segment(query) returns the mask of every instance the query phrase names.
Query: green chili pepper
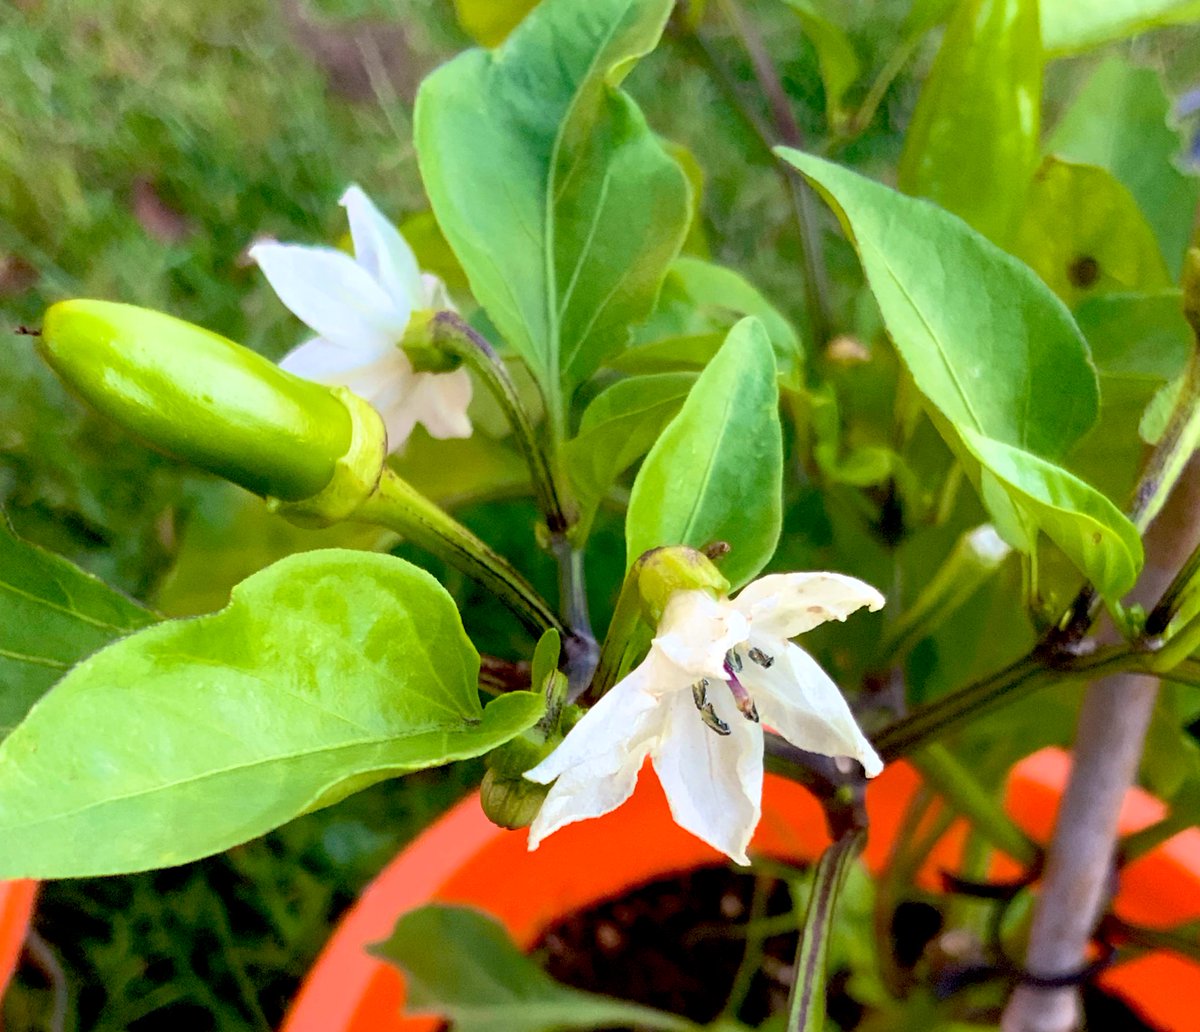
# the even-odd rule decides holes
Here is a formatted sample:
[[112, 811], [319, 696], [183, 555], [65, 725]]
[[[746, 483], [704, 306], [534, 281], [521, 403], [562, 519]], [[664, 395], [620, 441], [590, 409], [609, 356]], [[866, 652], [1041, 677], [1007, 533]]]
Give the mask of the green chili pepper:
[[318, 522], [343, 518], [373, 489], [383, 467], [383, 426], [375, 412], [348, 392], [309, 382], [284, 371], [252, 351], [214, 333], [162, 313], [129, 305], [92, 300], [70, 300], [53, 305], [46, 314], [38, 348], [64, 382], [95, 408], [155, 448], [214, 473], [278, 503], [297, 503], [300, 516]]

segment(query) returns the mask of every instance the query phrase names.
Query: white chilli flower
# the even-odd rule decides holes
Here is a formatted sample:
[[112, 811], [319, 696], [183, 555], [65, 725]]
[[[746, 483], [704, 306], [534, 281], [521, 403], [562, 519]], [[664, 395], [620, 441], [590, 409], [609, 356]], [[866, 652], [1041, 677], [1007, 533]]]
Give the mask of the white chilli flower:
[[766, 575], [747, 586], [733, 599], [718, 599], [702, 590], [680, 590], [669, 598], [647, 658], [595, 704], [550, 755], [525, 774], [528, 779], [552, 786], [530, 830], [529, 849], [565, 825], [611, 812], [631, 796], [645, 758], [650, 756], [676, 823], [741, 864], [749, 864], [746, 850], [760, 817], [765, 723], [798, 748], [823, 755], [854, 757], [872, 778], [882, 770], [882, 761], [857, 725], [839, 688], [807, 653], [789, 640], [829, 620], [841, 620], [862, 607], [875, 611], [885, 603], [882, 594], [860, 580], [831, 572]]
[[259, 242], [248, 251], [286, 307], [319, 335], [289, 352], [279, 363], [282, 368], [316, 382], [347, 387], [370, 403], [383, 416], [391, 453], [401, 448], [418, 422], [438, 439], [468, 437], [472, 433], [467, 411], [473, 388], [465, 367], [446, 373], [415, 372], [407, 355], [399, 346], [414, 311], [453, 308], [444, 286], [437, 277], [420, 271], [413, 251], [397, 229], [356, 184], [347, 189], [339, 202], [347, 211], [355, 256], [330, 247]]

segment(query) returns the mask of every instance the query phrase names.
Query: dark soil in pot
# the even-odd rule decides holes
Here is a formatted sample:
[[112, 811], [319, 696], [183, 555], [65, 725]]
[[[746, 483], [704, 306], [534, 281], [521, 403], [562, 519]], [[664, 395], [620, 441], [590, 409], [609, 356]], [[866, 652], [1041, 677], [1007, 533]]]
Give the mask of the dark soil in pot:
[[[547, 929], [533, 947], [548, 973], [566, 985], [615, 996], [708, 1023], [726, 1011], [732, 996], [742, 998], [733, 1008], [738, 1019], [752, 1027], [786, 1010], [796, 946], [796, 932], [769, 935], [763, 941], [757, 971], [738, 973], [745, 954], [744, 928], [748, 921], [784, 917], [792, 912], [792, 899], [786, 883], [778, 878], [753, 875], [713, 866], [642, 885], [619, 898], [576, 913]], [[903, 907], [892, 930], [891, 949], [901, 965], [914, 968], [940, 929], [940, 914], [926, 903]], [[1124, 1003], [1092, 988], [1086, 992], [1088, 1028], [1098, 1032], [1153, 1032]], [[828, 1028], [851, 1032], [864, 1019], [863, 1007], [847, 993], [850, 971], [842, 970], [829, 974]]]

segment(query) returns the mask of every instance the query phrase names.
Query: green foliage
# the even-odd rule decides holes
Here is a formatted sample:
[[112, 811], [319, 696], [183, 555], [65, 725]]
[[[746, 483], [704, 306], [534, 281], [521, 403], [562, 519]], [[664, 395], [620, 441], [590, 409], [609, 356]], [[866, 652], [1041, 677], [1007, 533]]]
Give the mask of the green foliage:
[[1131, 524], [1103, 496], [1056, 464], [1095, 422], [1099, 401], [1096, 377], [1085, 342], [1066, 309], [1029, 270], [951, 216], [821, 160], [785, 149], [781, 154], [817, 184], [831, 200], [858, 250], [869, 282], [895, 344], [917, 386], [932, 407], [943, 435], [966, 462], [984, 503], [1007, 541], [1033, 556], [1039, 531], [1045, 533], [1107, 596], [1116, 597], [1128, 590], [1141, 564], [1141, 545]]
[[701, 548], [718, 541], [728, 542], [732, 550], [721, 563], [721, 571], [735, 588], [752, 579], [771, 558], [778, 542], [782, 518], [782, 450], [776, 365], [767, 333], [758, 319], [746, 318], [731, 330], [724, 346], [696, 381], [678, 415], [669, 423], [643, 463], [634, 484], [626, 521], [626, 566], [649, 549], [673, 544]]
[[451, 1021], [459, 1032], [553, 1032], [560, 1029], [589, 1029], [627, 1026], [681, 1032], [698, 1028], [693, 1023], [670, 1014], [605, 997], [569, 989], [555, 982], [517, 948], [504, 928], [493, 917], [466, 908], [430, 904], [403, 915], [388, 940], [373, 948], [375, 954], [401, 967], [407, 975], [408, 1011], [441, 1015]]
[[536, 4], [539, 0], [454, 0], [455, 11], [462, 28], [482, 46], [493, 47], [501, 43], [521, 20]]
[[1106, 0], [1102, 3], [1081, 3], [1076, 0], [1040, 0], [1042, 35], [1047, 52], [1056, 56], [1077, 52], [1131, 36], [1156, 27], [1200, 20], [1200, 5], [1193, 0]]
[[560, 434], [571, 389], [627, 343], [629, 324], [649, 313], [668, 265], [680, 248], [689, 221], [688, 183], [681, 169], [664, 150], [633, 101], [616, 88], [635, 60], [655, 45], [672, 4], [666, 0], [600, 0], [582, 7], [571, 0], [546, 0], [494, 54], [476, 49], [461, 56], [425, 80], [417, 101], [415, 134], [423, 178], [441, 227], [465, 269], [474, 294], [507, 341], [528, 363], [546, 395], [551, 422]]
[[805, 33], [816, 51], [825, 92], [825, 109], [830, 128], [835, 131], [843, 127], [849, 116], [845, 101], [846, 94], [862, 74], [862, 65], [853, 42], [841, 26], [822, 11], [819, 5], [811, 0], [785, 0], [796, 13]]
[[1151, 69], [1138, 67], [1118, 58], [1110, 58], [1099, 65], [1055, 127], [1047, 142], [1047, 151], [1072, 161], [1095, 165], [1108, 170], [1130, 191], [1153, 229], [1172, 275], [1178, 274], [1200, 192], [1200, 178], [1182, 171], [1176, 163], [1183, 146], [1179, 134], [1167, 125], [1171, 105], [1158, 74]]
[[154, 615], [63, 559], [18, 539], [0, 512], [0, 741], [11, 731], [52, 684], [77, 662], [115, 639], [154, 622]]
[[1050, 156], [1042, 164], [1033, 180], [1021, 224], [1012, 248], [1072, 309], [1087, 297], [1114, 292], [1152, 292], [1170, 288], [1171, 280], [1155, 237], [1130, 192], [1104, 168], [1070, 163]]
[[228, 608], [212, 616], [157, 625], [116, 643], [73, 669], [0, 746], [0, 875], [46, 877], [119, 872], [181, 863], [227, 848], [387, 777], [483, 753], [523, 730], [539, 717], [543, 701], [533, 694], [512, 693], [481, 710], [476, 690], [478, 661], [450, 598], [430, 575], [396, 558], [330, 550], [286, 559], [238, 586]]
[[663, 429], [679, 410], [696, 379], [693, 373], [661, 373], [633, 377], [617, 382], [597, 396], [584, 412], [578, 435], [564, 448], [564, 463], [582, 511], [582, 523], [588, 525], [595, 507], [621, 474], [649, 451]]
[[1037, 0], [963, 0], [955, 9], [913, 115], [899, 164], [899, 187], [906, 192], [926, 197], [959, 216], [986, 237], [1003, 245], [1015, 229], [1037, 153], [1042, 91], [1042, 60]]

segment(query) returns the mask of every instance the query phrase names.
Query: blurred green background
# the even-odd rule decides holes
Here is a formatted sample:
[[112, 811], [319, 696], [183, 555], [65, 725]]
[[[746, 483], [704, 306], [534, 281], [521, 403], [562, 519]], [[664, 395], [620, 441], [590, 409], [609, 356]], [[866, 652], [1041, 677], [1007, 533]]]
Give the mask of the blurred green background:
[[[305, 242], [336, 240], [345, 227], [337, 200], [347, 183], [358, 182], [398, 221], [426, 210], [411, 142], [411, 106], [421, 76], [472, 41], [458, 25], [451, 0], [9, 0], [0, 13], [0, 498], [16, 529], [149, 603], [180, 613], [218, 607], [229, 582], [298, 545], [245, 500], [144, 450], [65, 395], [14, 328], [37, 325], [47, 303], [85, 295], [161, 308], [278, 357], [303, 335], [244, 256], [257, 234]], [[46, 885], [35, 927], [54, 963], [27, 961], [3, 1003], [7, 1030], [269, 1029], [275, 1027], [337, 916], [395, 849], [475, 782], [479, 767], [466, 765], [385, 784], [210, 861], [154, 874]], [[704, 176], [702, 232], [713, 257], [745, 272], [785, 313], [801, 315], [797, 244], [778, 179], [707, 74], [669, 42], [629, 82], [654, 127], [698, 153]], [[801, 127], [819, 140], [827, 117], [816, 55], [795, 15], [778, 0], [747, 4], [777, 57]], [[838, 155], [879, 174], [896, 163], [904, 128], [937, 40], [933, 34], [889, 87], [870, 126]], [[909, 2], [839, 5], [865, 73], [849, 95], [858, 99], [892, 54]], [[534, 579], [545, 584], [551, 571], [532, 546], [528, 506], [467, 507], [463, 518], [514, 555], [529, 556]], [[1121, 49], [1164, 71], [1177, 94], [1198, 80], [1200, 55], [1195, 33], [1170, 29]], [[514, 655], [512, 628], [487, 626], [459, 584], [470, 629], [482, 648]], [[1047, 125], [1093, 57], [1050, 68]], [[709, 34], [736, 79], [749, 81], [746, 57], [717, 22]], [[621, 551], [619, 525], [614, 518], [598, 529], [594, 549]], [[848, 247], [830, 243], [834, 278], [856, 267]], [[508, 467], [495, 456], [474, 455], [497, 471], [497, 494]], [[594, 583], [601, 598], [612, 583]]]

